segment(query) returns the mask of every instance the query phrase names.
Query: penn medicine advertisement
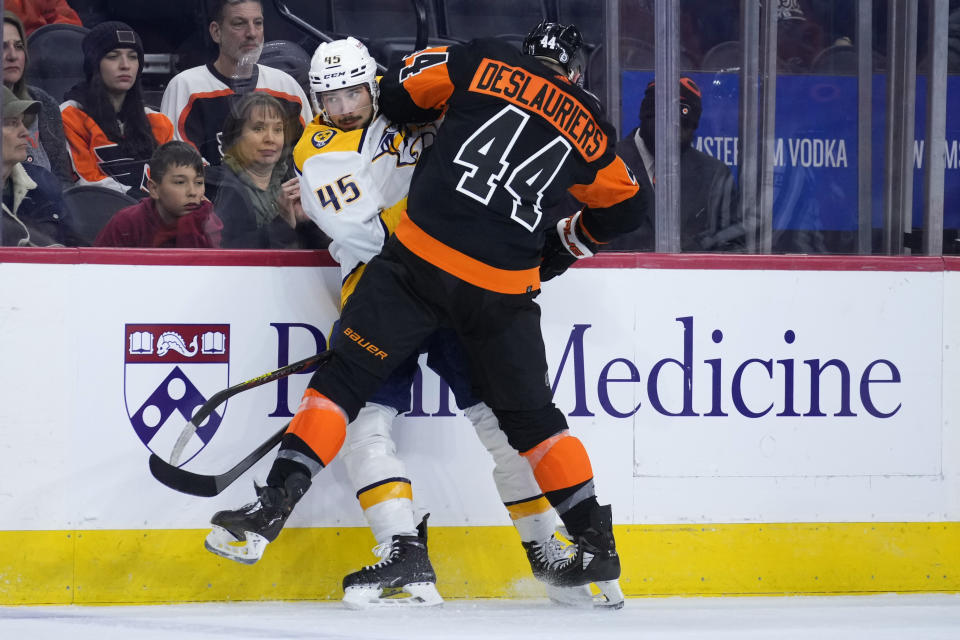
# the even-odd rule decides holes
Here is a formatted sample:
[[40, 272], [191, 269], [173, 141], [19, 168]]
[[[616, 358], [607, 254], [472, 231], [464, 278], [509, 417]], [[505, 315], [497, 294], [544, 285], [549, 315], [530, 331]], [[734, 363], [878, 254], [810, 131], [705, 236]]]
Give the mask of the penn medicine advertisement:
[[[613, 504], [616, 524], [778, 522], [948, 521], [960, 519], [960, 441], [956, 421], [959, 277], [952, 271], [577, 268], [544, 286], [540, 301], [554, 399], [590, 452], [601, 500]], [[215, 499], [180, 495], [154, 481], [146, 464], [151, 451], [167, 458], [191, 411], [217, 391], [322, 350], [336, 315], [337, 268], [331, 267], [52, 265], [0, 263], [0, 348], [5, 364], [0, 369], [3, 485], [0, 495], [3, 530], [204, 529], [214, 511], [249, 501], [252, 478], [264, 479], [272, 455]], [[433, 526], [508, 525], [491, 479], [492, 462], [438, 377], [424, 366], [414, 390], [413, 409], [393, 429], [413, 482], [418, 509], [431, 512]], [[222, 473], [290, 419], [309, 378], [308, 372], [237, 395], [198, 429], [183, 458], [186, 468], [203, 473]], [[364, 526], [360, 508], [338, 462], [317, 477], [316, 488], [295, 512], [288, 527]]]

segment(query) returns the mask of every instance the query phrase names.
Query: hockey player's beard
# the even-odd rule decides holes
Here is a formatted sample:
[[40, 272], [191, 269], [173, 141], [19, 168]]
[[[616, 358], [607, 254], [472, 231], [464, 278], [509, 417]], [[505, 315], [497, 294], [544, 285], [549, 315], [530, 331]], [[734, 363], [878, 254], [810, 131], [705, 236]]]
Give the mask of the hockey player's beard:
[[349, 131], [359, 129], [368, 125], [372, 119], [372, 106], [362, 108], [344, 115], [338, 115], [334, 121], [337, 127], [344, 131]]

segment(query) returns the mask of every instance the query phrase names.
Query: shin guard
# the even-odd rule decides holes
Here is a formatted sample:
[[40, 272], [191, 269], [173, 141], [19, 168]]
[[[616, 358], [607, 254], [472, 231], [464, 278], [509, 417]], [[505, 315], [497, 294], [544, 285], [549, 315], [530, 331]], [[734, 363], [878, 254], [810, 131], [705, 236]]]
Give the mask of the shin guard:
[[509, 443], [505, 433], [501, 430], [498, 419], [490, 407], [481, 402], [465, 410], [465, 415], [473, 425], [480, 440], [495, 461], [493, 477], [499, 494], [523, 542], [541, 542], [550, 538], [557, 526], [556, 517], [549, 502], [543, 495], [529, 464]]
[[396, 446], [391, 436], [392, 423], [398, 412], [390, 407], [369, 402], [348, 427], [342, 455], [348, 475], [369, 526], [379, 544], [390, 542], [395, 535], [416, 535], [416, 523], [414, 519], [411, 483], [407, 475], [405, 464], [396, 454]]

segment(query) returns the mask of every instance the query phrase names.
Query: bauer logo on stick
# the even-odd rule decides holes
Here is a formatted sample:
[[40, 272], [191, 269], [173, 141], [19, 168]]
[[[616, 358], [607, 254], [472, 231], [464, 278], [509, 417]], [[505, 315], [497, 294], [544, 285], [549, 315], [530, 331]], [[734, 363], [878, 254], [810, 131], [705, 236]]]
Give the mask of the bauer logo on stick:
[[[229, 384], [229, 324], [127, 324], [125, 328], [124, 352], [125, 356], [124, 391], [127, 414], [135, 432], [147, 448], [163, 457], [171, 450], [185, 423], [208, 398]], [[208, 417], [197, 430], [181, 458], [184, 462], [190, 459], [210, 441], [220, 424], [226, 408], [225, 404]]]

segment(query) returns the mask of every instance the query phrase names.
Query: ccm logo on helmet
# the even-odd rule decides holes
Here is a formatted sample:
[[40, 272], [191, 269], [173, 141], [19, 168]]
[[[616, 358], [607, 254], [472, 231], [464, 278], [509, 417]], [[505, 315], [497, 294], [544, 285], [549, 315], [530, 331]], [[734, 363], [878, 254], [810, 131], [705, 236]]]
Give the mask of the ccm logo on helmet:
[[324, 74], [323, 77], [324, 80], [329, 79], [335, 78], [347, 75], [345, 71], [339, 71], [339, 72]]

